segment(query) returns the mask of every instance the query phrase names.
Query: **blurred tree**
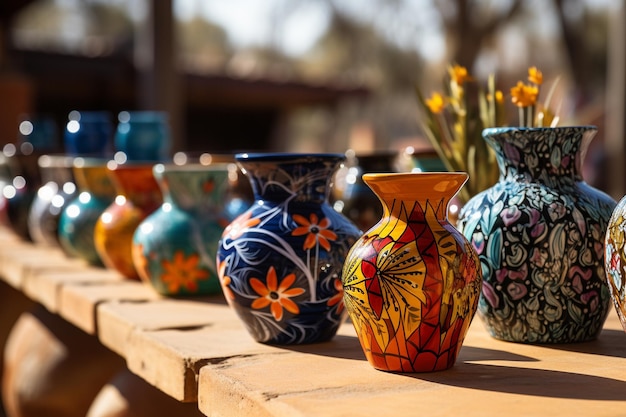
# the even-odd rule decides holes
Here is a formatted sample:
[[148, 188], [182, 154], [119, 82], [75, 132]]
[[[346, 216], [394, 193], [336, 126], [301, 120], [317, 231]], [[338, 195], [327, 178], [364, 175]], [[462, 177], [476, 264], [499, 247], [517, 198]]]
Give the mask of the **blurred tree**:
[[199, 70], [208, 70], [218, 68], [222, 68], [233, 52], [233, 48], [230, 44], [226, 30], [222, 27], [198, 15], [187, 21], [177, 21], [177, 32], [178, 48], [181, 58], [188, 64]]

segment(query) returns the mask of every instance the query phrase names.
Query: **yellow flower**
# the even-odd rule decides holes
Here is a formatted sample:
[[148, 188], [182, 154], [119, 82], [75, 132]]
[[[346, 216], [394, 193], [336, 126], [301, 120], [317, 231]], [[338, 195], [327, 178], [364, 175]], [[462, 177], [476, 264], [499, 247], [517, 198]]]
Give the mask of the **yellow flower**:
[[449, 75], [452, 81], [454, 81], [457, 85], [461, 86], [467, 81], [471, 79], [466, 68], [462, 66], [458, 65], [453, 66], [448, 68]]
[[443, 112], [446, 103], [442, 95], [438, 92], [434, 92], [431, 97], [425, 100], [425, 102], [430, 111], [435, 114], [439, 114]]
[[543, 81], [543, 75], [541, 71], [537, 69], [538, 68], [534, 66], [529, 68], [528, 73], [528, 80], [532, 83], [537, 85], [541, 85]]
[[520, 81], [519, 81], [517, 85], [511, 88], [510, 92], [512, 97], [512, 102], [518, 107], [527, 107], [535, 105], [539, 91], [537, 87], [532, 85], [527, 85]]
[[502, 104], [504, 101], [504, 96], [502, 91], [500, 90], [496, 90], [495, 93], [495, 99], [497, 103]]
[[177, 250], [171, 262], [166, 260], [162, 261], [162, 266], [164, 272], [161, 278], [163, 282], [167, 285], [168, 289], [171, 293], [177, 293], [182, 287], [191, 292], [196, 292], [198, 289], [197, 281], [209, 278], [209, 272], [203, 269], [199, 265], [199, 255], [193, 254], [186, 258], [182, 250]]

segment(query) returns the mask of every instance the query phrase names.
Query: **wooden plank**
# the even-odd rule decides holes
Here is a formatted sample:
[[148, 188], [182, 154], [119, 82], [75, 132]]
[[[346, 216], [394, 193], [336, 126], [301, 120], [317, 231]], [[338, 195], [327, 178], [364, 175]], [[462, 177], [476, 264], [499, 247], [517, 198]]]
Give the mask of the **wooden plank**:
[[97, 334], [96, 308], [102, 302], [123, 300], [142, 301], [154, 300], [159, 298], [158, 294], [142, 282], [127, 280], [122, 280], [103, 283], [87, 283], [66, 285], [61, 288], [59, 314], [68, 321], [89, 334]]
[[222, 296], [187, 299], [159, 299], [146, 303], [120, 301], [101, 304], [97, 309], [98, 336], [101, 342], [107, 347], [121, 355], [126, 357], [126, 347], [133, 331], [152, 331], [170, 329], [190, 329], [210, 326], [217, 322], [236, 322], [236, 316], [225, 303]]
[[572, 345], [538, 346], [501, 342], [490, 337], [478, 320], [474, 322], [455, 366], [447, 371], [422, 374], [394, 374], [375, 370], [365, 361], [355, 336], [341, 335], [334, 341], [339, 346], [349, 347], [344, 351], [324, 344], [283, 349], [286, 353], [278, 358], [260, 355], [234, 358], [217, 366], [209, 364], [200, 370], [198, 393], [199, 408], [205, 415], [298, 417], [370, 415], [487, 416], [513, 415], [518, 416], [542, 415], [561, 416], [581, 415], [620, 416], [626, 406], [626, 373], [622, 372], [626, 364], [626, 336], [618, 323], [616, 315], [612, 314], [603, 333], [597, 341]]

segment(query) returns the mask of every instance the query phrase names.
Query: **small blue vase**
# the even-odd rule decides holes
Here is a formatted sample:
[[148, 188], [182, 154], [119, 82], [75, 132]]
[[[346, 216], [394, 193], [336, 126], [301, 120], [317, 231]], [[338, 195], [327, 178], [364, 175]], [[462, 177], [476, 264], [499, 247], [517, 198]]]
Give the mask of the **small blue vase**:
[[345, 157], [340, 154], [239, 154], [235, 158], [251, 181], [255, 199], [253, 205], [226, 228], [221, 238], [217, 256], [219, 276], [226, 299], [241, 319], [254, 339], [259, 342], [283, 345], [320, 342], [332, 339], [344, 317], [342, 295], [341, 272], [348, 250], [361, 234], [353, 223], [329, 205], [328, 198], [333, 175]]
[[146, 111], [129, 112], [123, 111], [118, 116], [119, 122], [117, 126], [114, 143], [116, 151], [120, 151], [124, 153], [129, 161], [165, 161], [168, 157], [171, 144], [170, 131], [166, 112]]
[[193, 164], [180, 166], [159, 164], [154, 167], [154, 176], [161, 188], [164, 196], [164, 204], [147, 218], [137, 227], [133, 239], [133, 259], [135, 267], [143, 281], [149, 283], [158, 293], [168, 296], [203, 295], [221, 293], [215, 260], [218, 242], [225, 227], [229, 222], [224, 205], [229, 188], [228, 168], [226, 164], [207, 165]]
[[95, 157], [102, 157], [110, 152], [111, 142], [113, 131], [113, 126], [111, 122], [111, 115], [107, 112], [84, 112], [74, 111], [69, 114], [69, 119], [64, 132], [64, 139], [65, 151], [67, 155], [77, 156], [81, 155]]

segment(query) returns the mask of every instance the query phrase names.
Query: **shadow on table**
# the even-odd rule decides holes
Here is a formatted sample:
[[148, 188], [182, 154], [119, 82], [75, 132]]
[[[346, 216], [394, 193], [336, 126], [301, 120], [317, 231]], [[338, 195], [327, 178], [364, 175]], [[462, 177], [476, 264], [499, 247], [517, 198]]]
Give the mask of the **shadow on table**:
[[609, 378], [569, 372], [471, 363], [458, 363], [449, 370], [435, 373], [413, 374], [402, 374], [408, 377], [445, 385], [480, 390], [523, 395], [570, 399], [614, 401], [624, 401], [626, 389], [626, 382]]
[[626, 358], [626, 350], [624, 346], [626, 345], [626, 334], [623, 330], [604, 329], [597, 340], [587, 342], [567, 344], [541, 345], [541, 347], [572, 352], [591, 354], [621, 358]]
[[[281, 346], [281, 348], [298, 352], [339, 358], [344, 359], [361, 360], [366, 361], [365, 356], [356, 336], [336, 335], [331, 341], [317, 344], [299, 345], [291, 345]], [[475, 361], [496, 360], [518, 362], [536, 362], [538, 359], [501, 350], [464, 346], [461, 351], [459, 360], [468, 361]]]

